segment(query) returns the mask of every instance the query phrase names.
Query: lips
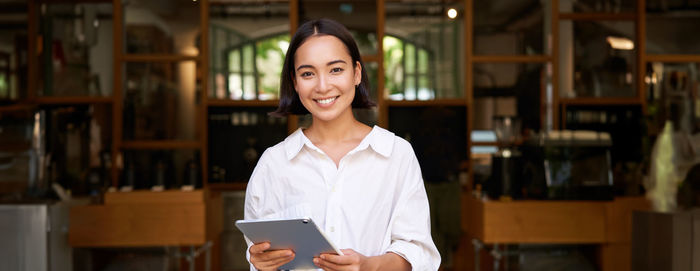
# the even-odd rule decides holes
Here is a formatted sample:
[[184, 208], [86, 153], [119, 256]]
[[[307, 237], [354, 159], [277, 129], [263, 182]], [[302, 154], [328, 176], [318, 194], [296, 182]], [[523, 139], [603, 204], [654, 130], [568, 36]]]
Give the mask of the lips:
[[332, 97], [323, 99], [316, 99], [315, 101], [320, 104], [322, 105], [326, 105], [330, 104], [338, 98], [338, 96], [334, 96], [336, 97]]

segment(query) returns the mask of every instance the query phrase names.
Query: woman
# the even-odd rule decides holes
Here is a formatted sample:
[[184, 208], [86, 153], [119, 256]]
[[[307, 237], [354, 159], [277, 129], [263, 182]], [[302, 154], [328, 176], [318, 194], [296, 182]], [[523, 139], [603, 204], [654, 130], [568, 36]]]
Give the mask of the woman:
[[[438, 270], [440, 257], [430, 235], [429, 207], [418, 162], [409, 143], [382, 128], [366, 126], [354, 118], [351, 108], [367, 108], [375, 105], [368, 98], [367, 78], [356, 43], [346, 28], [335, 21], [322, 19], [308, 22], [300, 26], [290, 43], [282, 72], [280, 106], [274, 114], [280, 116], [311, 113], [312, 123], [307, 129], [299, 129], [280, 143], [266, 150], [261, 157], [252, 175], [247, 188], [244, 219], [311, 217], [326, 234], [341, 250], [344, 255], [323, 254], [313, 261], [322, 270]], [[269, 250], [270, 243], [249, 244], [248, 257], [252, 269], [274, 270], [294, 259], [293, 250]]]

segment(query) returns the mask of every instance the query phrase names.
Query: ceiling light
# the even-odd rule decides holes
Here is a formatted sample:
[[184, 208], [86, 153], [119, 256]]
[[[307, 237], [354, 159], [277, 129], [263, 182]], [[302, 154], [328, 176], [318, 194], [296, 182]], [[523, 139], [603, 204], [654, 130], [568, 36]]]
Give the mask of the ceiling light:
[[456, 9], [452, 8], [449, 8], [447, 12], [447, 16], [451, 19], [455, 19], [457, 17], [458, 13]]
[[624, 50], [633, 50], [634, 48], [634, 42], [628, 38], [623, 37], [619, 37], [609, 36], [606, 39], [607, 41], [613, 49]]

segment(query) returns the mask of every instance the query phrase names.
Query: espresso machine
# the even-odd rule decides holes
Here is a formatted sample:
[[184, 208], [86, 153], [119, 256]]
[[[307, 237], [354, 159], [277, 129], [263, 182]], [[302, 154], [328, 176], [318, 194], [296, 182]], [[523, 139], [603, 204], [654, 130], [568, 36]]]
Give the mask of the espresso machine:
[[488, 195], [491, 199], [509, 200], [520, 197], [521, 193], [520, 180], [521, 164], [522, 155], [517, 146], [521, 140], [521, 122], [519, 118], [512, 116], [495, 116], [493, 119], [493, 127], [496, 137], [498, 146], [498, 150], [492, 154], [492, 160], [491, 175], [486, 184], [485, 188]]

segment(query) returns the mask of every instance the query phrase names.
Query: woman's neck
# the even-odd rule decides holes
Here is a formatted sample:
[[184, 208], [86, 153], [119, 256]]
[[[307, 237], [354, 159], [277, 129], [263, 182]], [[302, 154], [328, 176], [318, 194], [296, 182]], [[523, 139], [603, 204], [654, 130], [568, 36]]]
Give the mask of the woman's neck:
[[370, 127], [369, 127], [358, 121], [354, 117], [351, 110], [348, 110], [335, 119], [328, 121], [324, 121], [314, 118], [311, 126], [307, 129], [305, 131], [306, 136], [315, 144], [332, 144], [357, 139], [357, 137], [363, 138], [366, 134]]

